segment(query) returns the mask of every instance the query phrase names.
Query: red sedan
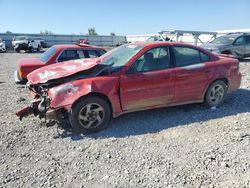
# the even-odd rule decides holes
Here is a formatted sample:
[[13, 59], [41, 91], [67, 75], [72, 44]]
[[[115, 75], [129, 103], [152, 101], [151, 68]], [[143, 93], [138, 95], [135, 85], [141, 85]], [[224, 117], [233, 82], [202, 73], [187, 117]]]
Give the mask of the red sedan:
[[107, 52], [102, 48], [96, 46], [86, 45], [87, 44], [81, 45], [73, 44], [71, 45], [55, 45], [50, 48], [46, 51], [39, 57], [35, 58], [22, 58], [18, 60], [17, 65], [17, 69], [14, 74], [14, 78], [16, 83], [18, 83], [26, 80], [27, 75], [36, 69], [49, 65], [66, 61], [74, 59], [91, 58], [95, 58], [100, 56]]
[[43, 68], [37, 70], [28, 75], [28, 87], [33, 92], [36, 99], [31, 106], [24, 108], [15, 114], [21, 118], [32, 113], [41, 117], [53, 118], [58, 117], [69, 118], [71, 125], [76, 132], [92, 133], [100, 130], [108, 126], [111, 117], [116, 117], [122, 114], [130, 112], [155, 108], [193, 103], [200, 103], [204, 102], [208, 107], [218, 106], [222, 104], [227, 94], [240, 87], [241, 79], [241, 74], [239, 71], [239, 61], [226, 55], [216, 55], [198, 47], [182, 43], [164, 42], [154, 42], [152, 43], [137, 43], [124, 45], [114, 49], [97, 59], [80, 60], [65, 62], [60, 65], [53, 65]]

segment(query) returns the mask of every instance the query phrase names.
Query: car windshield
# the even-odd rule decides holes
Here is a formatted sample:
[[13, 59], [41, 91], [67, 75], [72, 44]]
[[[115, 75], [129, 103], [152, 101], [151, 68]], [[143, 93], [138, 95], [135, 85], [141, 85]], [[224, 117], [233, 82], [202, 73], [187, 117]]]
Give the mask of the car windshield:
[[132, 44], [127, 44], [116, 48], [108, 52], [99, 58], [101, 58], [101, 64], [110, 65], [112, 65], [112, 67], [121, 67], [125, 65], [131, 58], [141, 50], [144, 46], [140, 46]]
[[39, 58], [42, 62], [47, 62], [57, 50], [57, 48], [52, 46], [53, 47], [51, 47], [42, 54], [41, 55]]
[[219, 37], [213, 40], [211, 43], [216, 44], [232, 44], [233, 42], [236, 38], [235, 36], [222, 36], [220, 37]]
[[17, 36], [19, 37], [14, 37], [14, 41], [26, 40], [28, 38], [24, 36]]

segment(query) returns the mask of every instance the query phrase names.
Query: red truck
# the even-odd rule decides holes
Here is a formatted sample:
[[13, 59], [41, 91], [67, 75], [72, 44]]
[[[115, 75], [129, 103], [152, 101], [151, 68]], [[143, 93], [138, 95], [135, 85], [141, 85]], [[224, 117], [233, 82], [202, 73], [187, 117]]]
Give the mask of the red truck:
[[14, 74], [14, 78], [16, 83], [18, 83], [23, 82], [27, 80], [27, 75], [33, 71], [37, 69], [45, 66], [70, 60], [75, 59], [90, 58], [94, 58], [98, 57], [102, 55], [107, 52], [103, 49], [103, 48], [95, 46], [93, 46], [85, 44], [81, 45], [81, 44], [73, 44], [69, 45], [55, 45], [51, 47], [46, 51], [39, 57], [33, 58], [22, 58], [18, 60], [17, 64], [17, 68]]
[[239, 61], [226, 55], [215, 55], [201, 48], [195, 46], [182, 43], [166, 42], [153, 42], [151, 43], [136, 43], [123, 45], [110, 51], [99, 58], [93, 59], [74, 60], [60, 64], [51, 65], [37, 70], [28, 75], [28, 87], [33, 94], [34, 100], [31, 105], [17, 112], [16, 115], [22, 118], [31, 114], [41, 117], [54, 118], [68, 118], [71, 125], [76, 132], [91, 133], [98, 131], [107, 127], [111, 117], [116, 117], [125, 113], [149, 109], [193, 103], [205, 103], [208, 107], [219, 106], [222, 104], [227, 94], [235, 90], [240, 87], [241, 79], [241, 74], [239, 71]]

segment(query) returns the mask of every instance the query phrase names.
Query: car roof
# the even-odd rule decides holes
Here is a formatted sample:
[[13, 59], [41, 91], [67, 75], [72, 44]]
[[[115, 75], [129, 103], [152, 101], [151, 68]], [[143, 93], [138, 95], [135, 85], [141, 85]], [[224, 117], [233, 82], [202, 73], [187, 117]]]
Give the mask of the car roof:
[[90, 45], [84, 45], [70, 44], [56, 44], [58, 45], [54, 45], [57, 49], [72, 48], [80, 48], [78, 49], [87, 48], [91, 48], [100, 49], [104, 49], [102, 47]]
[[136, 42], [128, 44], [129, 45], [135, 45], [147, 47], [152, 47], [163, 46], [167, 45], [165, 46], [177, 45], [181, 45], [193, 47], [198, 47], [190, 44], [189, 44], [181, 42], [177, 42], [163, 41], [154, 41], [152, 42]]
[[231, 37], [235, 38], [243, 35], [243, 33], [240, 33], [236, 34], [231, 34], [223, 35], [220, 37]]

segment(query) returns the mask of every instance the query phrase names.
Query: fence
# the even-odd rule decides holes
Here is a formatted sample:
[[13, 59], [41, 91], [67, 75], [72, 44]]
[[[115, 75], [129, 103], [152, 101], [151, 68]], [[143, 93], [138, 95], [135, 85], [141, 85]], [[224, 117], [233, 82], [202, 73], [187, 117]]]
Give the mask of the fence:
[[[160, 35], [158, 34], [143, 34], [139, 35], [128, 35], [127, 37], [127, 41], [129, 42], [146, 41], [149, 37], [158, 36]], [[248, 29], [240, 29], [228, 30], [214, 31], [217, 32], [217, 37], [220, 36], [230, 33], [244, 32], [249, 33], [250, 33], [250, 28]], [[179, 41], [187, 43], [194, 44], [195, 42], [194, 37], [191, 35], [184, 35], [179, 38]], [[206, 42], [210, 41], [211, 37], [212, 36], [208, 35], [204, 34], [206, 35], [201, 35], [200, 37], [202, 41]], [[166, 35], [170, 38], [172, 38], [173, 35], [169, 34], [171, 35]], [[202, 43], [198, 43], [199, 46]], [[175, 37], [174, 40], [176, 39]]]
[[85, 39], [89, 40], [90, 44], [94, 45], [105, 46], [116, 46], [122, 44], [126, 42], [126, 37], [124, 36], [103, 36], [99, 35], [95, 36], [87, 35], [48, 35], [34, 34], [14, 33], [9, 34], [5, 33], [0, 33], [0, 38], [4, 40], [7, 48], [10, 48], [12, 39], [15, 36], [21, 36], [36, 37], [43, 38], [46, 42], [48, 47], [49, 47], [56, 44], [71, 44], [75, 43], [80, 39]]

